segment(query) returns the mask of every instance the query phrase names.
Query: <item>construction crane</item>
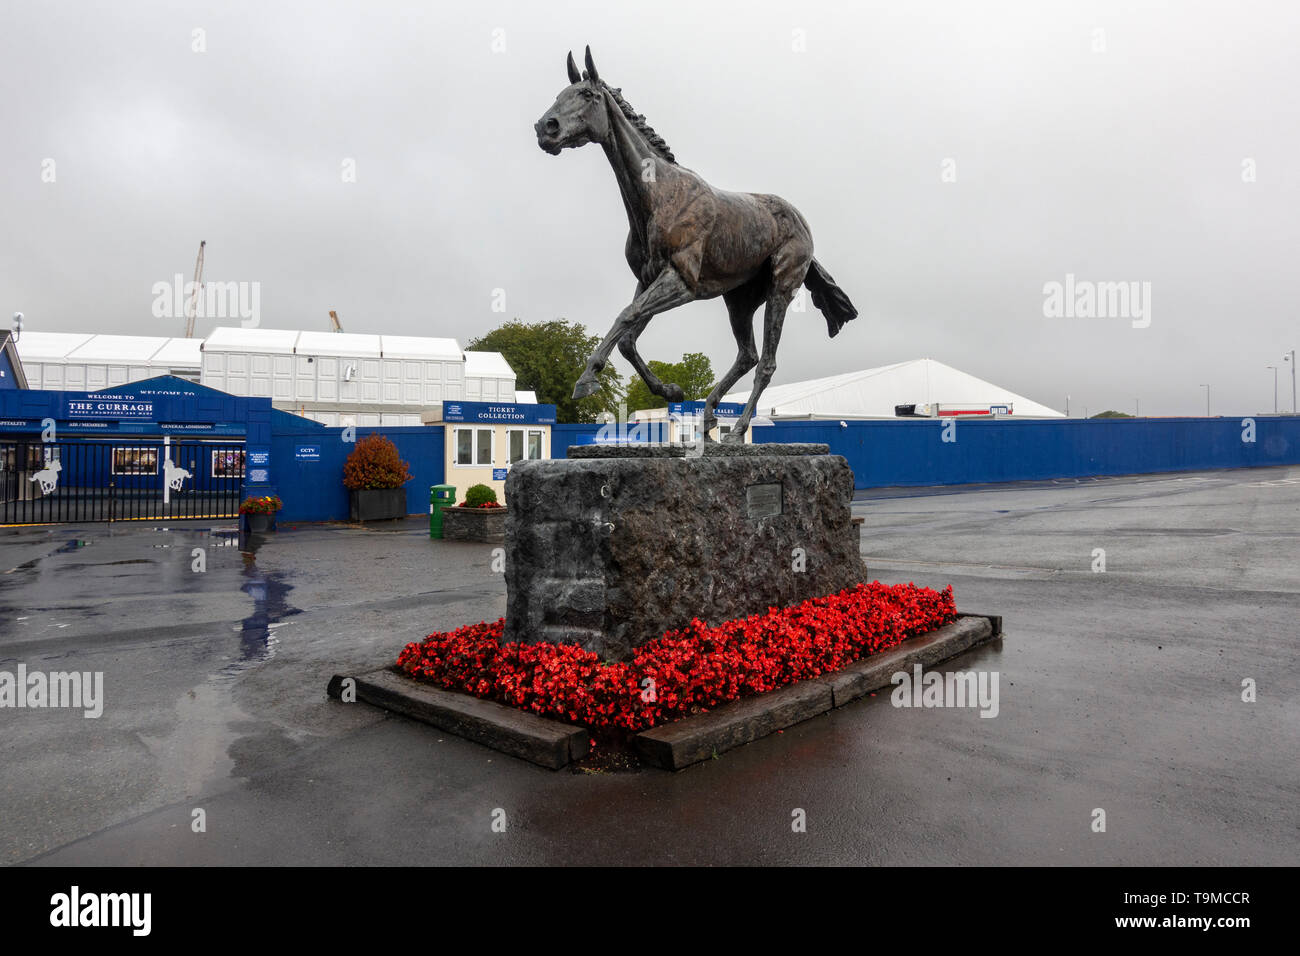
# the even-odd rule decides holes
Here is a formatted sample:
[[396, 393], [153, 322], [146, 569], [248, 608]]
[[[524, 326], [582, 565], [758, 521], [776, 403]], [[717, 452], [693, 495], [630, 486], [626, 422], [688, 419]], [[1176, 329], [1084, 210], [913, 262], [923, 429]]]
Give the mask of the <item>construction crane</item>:
[[201, 240], [196, 261], [194, 279], [190, 298], [186, 308], [186, 329], [185, 338], [193, 338], [197, 309], [197, 305], [200, 294], [206, 241]]
[[329, 315], [332, 326], [332, 332], [340, 333], [343, 331], [336, 311], [330, 310]]

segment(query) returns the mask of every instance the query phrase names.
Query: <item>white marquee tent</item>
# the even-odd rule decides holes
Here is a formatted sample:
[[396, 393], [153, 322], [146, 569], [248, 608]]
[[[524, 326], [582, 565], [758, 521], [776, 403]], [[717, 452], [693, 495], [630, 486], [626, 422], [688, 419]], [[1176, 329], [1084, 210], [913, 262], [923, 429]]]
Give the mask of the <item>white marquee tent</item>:
[[420, 413], [446, 400], [515, 403], [515, 373], [500, 353], [464, 352], [455, 339], [218, 326], [204, 339], [24, 331], [16, 346], [31, 389], [97, 390], [167, 373], [237, 395], [271, 398], [274, 406], [331, 425], [420, 425]]
[[[1065, 418], [1060, 412], [938, 361], [926, 358], [799, 382], [769, 386], [760, 398], [757, 413], [772, 419], [849, 419], [896, 418], [895, 406], [912, 404], [967, 409], [1000, 405], [1009, 407], [1011, 418]], [[744, 403], [750, 394], [746, 390], [724, 395], [723, 402]]]

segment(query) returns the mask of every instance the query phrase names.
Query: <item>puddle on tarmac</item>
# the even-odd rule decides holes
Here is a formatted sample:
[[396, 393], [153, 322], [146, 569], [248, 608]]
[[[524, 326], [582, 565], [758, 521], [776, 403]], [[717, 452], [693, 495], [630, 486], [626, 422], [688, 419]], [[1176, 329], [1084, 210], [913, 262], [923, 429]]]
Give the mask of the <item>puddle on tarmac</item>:
[[227, 537], [244, 552], [243, 583], [239, 590], [253, 599], [253, 610], [234, 628], [238, 642], [234, 650], [236, 656], [204, 681], [181, 696], [175, 704], [175, 725], [165, 737], [142, 738], [157, 761], [159, 777], [184, 788], [187, 795], [196, 795], [216, 781], [242, 775], [236, 745], [247, 737], [244, 729], [257, 723], [234, 699], [235, 680], [243, 673], [274, 658], [280, 641], [275, 631], [293, 622], [283, 620], [302, 612], [287, 601], [293, 587], [280, 572], [261, 570], [256, 566], [254, 552], [246, 550], [244, 537], [231, 532]]
[[[267, 535], [242, 533], [236, 528], [189, 528], [159, 526], [151, 530], [172, 539], [150, 544], [150, 548], [186, 550], [200, 537], [207, 548], [238, 548], [244, 561], [238, 591], [252, 599], [252, 608], [234, 628], [234, 642], [222, 644], [214, 669], [204, 681], [182, 693], [174, 705], [174, 724], [162, 735], [140, 737], [157, 762], [159, 778], [195, 796], [216, 781], [239, 775], [239, 765], [231, 751], [245, 736], [245, 726], [256, 722], [235, 700], [234, 687], [240, 675], [274, 658], [280, 642], [277, 631], [293, 623], [290, 618], [302, 612], [288, 601], [293, 586], [282, 572], [261, 570], [256, 563], [256, 552], [269, 541]], [[14, 571], [37, 569], [51, 556], [78, 552], [95, 543], [93, 539], [71, 538], [47, 555], [20, 564]], [[75, 568], [157, 563], [158, 559], [130, 558], [114, 561], [58, 562], [49, 569], [63, 575]], [[24, 616], [55, 609], [24, 607]]]
[[239, 635], [239, 657], [222, 669], [222, 676], [233, 677], [251, 667], [274, 658], [278, 642], [275, 630], [288, 622], [282, 619], [298, 614], [301, 610], [288, 604], [287, 596], [294, 586], [286, 583], [281, 572], [263, 572], [249, 559], [243, 573], [248, 579], [239, 589], [253, 598], [254, 606], [252, 612], [234, 629]]

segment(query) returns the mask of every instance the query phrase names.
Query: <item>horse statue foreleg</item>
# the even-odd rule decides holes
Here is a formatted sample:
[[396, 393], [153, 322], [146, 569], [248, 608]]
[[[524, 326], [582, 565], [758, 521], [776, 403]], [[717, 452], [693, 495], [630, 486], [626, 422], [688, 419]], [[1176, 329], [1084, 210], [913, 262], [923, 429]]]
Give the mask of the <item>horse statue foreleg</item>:
[[587, 397], [600, 391], [599, 375], [607, 363], [612, 350], [630, 329], [645, 322], [655, 315], [694, 300], [695, 295], [671, 266], [664, 269], [654, 281], [634, 298], [633, 302], [621, 312], [611, 329], [587, 361], [585, 370], [576, 383], [572, 398], [577, 399]]
[[632, 326], [618, 343], [619, 351], [642, 379], [651, 393], [664, 398], [670, 402], [680, 402], [684, 400], [684, 393], [679, 385], [672, 383], [663, 383], [652, 371], [636, 349], [636, 343], [639, 336], [648, 324], [651, 317], [644, 317]]

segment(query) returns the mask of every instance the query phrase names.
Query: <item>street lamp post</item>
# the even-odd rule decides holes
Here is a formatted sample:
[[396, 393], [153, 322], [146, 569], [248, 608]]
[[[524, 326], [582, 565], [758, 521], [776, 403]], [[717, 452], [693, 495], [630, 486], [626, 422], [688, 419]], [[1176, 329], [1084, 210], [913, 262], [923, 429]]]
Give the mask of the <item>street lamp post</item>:
[[1290, 361], [1291, 367], [1293, 390], [1293, 414], [1295, 414], [1297, 409], [1296, 402], [1296, 352], [1293, 348], [1289, 353], [1284, 353], [1283, 358], [1284, 363]]
[[1266, 369], [1270, 369], [1274, 371], [1274, 414], [1278, 415], [1277, 375], [1278, 370], [1276, 366], [1266, 366]]
[[1135, 417], [1140, 417], [1140, 400], [1137, 398], [1135, 398]]
[[1210, 417], [1210, 400], [1209, 385], [1202, 383], [1200, 387], [1204, 387], [1206, 390], [1206, 417]]

